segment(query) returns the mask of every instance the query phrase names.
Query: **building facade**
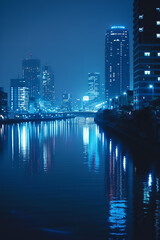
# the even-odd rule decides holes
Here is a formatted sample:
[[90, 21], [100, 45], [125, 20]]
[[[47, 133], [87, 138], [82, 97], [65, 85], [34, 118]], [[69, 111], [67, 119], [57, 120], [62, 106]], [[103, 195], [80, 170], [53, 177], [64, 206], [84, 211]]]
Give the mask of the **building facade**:
[[129, 46], [129, 33], [127, 29], [123, 26], [112, 26], [111, 29], [107, 29], [106, 33], [105, 42], [105, 98], [107, 102], [110, 99], [120, 95], [125, 91], [127, 91], [130, 87], [130, 67]]
[[50, 108], [54, 106], [55, 100], [55, 95], [54, 78], [54, 74], [50, 67], [47, 66], [46, 65], [42, 71], [42, 77], [41, 81], [42, 85], [42, 99], [44, 103], [44, 105]]
[[160, 2], [157, 0], [148, 1], [150, 0], [134, 0], [133, 9], [134, 46], [134, 61], [133, 65], [134, 83], [134, 96], [135, 108], [139, 109], [145, 106], [152, 100], [160, 96]]
[[88, 73], [88, 94], [90, 101], [98, 102], [97, 101], [99, 100], [100, 94], [100, 73], [94, 72], [96, 73]]
[[62, 104], [61, 109], [64, 111], [71, 111], [72, 109], [72, 98], [70, 93], [64, 93], [62, 96]]
[[24, 112], [28, 111], [29, 103], [29, 91], [26, 83], [24, 79], [11, 79], [10, 82], [10, 108], [11, 112]]
[[[8, 95], [5, 91], [4, 93], [4, 89], [0, 87], [0, 115], [4, 117], [3, 118], [7, 117], [8, 113]], [[1, 116], [0, 118], [1, 120]]]
[[35, 59], [29, 58], [31, 59], [24, 59], [22, 62], [22, 76], [26, 83], [29, 90], [29, 99], [31, 99], [31, 101], [35, 101], [35, 102], [39, 100], [40, 96], [40, 60], [36, 59]]

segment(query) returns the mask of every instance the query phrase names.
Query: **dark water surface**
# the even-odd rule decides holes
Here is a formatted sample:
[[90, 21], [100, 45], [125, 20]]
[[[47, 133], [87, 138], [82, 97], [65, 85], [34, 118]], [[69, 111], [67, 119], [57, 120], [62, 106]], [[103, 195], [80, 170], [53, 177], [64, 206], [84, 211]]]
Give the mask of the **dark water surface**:
[[160, 179], [159, 168], [154, 164], [148, 164], [148, 158], [153, 158], [145, 156], [145, 149], [143, 149], [144, 155], [139, 156], [139, 153], [132, 153], [127, 145], [119, 138], [107, 132], [105, 133], [95, 124], [93, 118], [76, 118], [70, 120], [50, 122], [34, 123], [26, 123], [4, 126], [0, 126], [0, 239], [42, 239], [46, 240], [51, 239], [97, 240], [118, 239], [160, 239]]

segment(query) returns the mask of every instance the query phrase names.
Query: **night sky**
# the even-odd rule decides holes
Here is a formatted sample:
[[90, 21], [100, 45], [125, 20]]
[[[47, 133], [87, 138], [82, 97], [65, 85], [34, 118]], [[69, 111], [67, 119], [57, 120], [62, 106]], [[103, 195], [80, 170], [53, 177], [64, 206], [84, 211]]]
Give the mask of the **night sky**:
[[55, 84], [56, 96], [60, 97], [62, 92], [66, 90], [72, 93], [73, 97], [81, 97], [87, 89], [87, 76], [88, 72], [101, 72], [101, 81], [104, 81], [104, 49], [105, 33], [106, 29], [112, 25], [124, 25], [129, 29], [130, 35], [130, 47], [132, 47], [132, 0], [45, 0], [0, 0], [0, 27], [1, 31], [0, 42], [0, 86], [4, 87], [7, 92], [9, 89], [10, 79], [21, 75], [21, 71], [22, 59], [29, 57], [31, 53], [33, 57], [41, 60], [41, 65], [47, 64], [51, 66], [55, 73]]

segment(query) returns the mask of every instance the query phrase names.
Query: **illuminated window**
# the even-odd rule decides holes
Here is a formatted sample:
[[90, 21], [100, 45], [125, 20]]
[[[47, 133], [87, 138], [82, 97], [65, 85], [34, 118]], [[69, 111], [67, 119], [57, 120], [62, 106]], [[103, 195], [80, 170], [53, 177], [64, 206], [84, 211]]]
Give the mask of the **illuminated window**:
[[150, 56], [150, 52], [144, 52], [144, 56]]
[[160, 57], [160, 52], [159, 53], [158, 51], [157, 56]]
[[150, 75], [152, 73], [149, 71], [144, 71], [145, 76], [146, 75]]
[[156, 25], [160, 25], [160, 21], [155, 22], [158, 24]]
[[143, 28], [144, 29], [142, 26], [140, 29], [139, 27], [139, 32], [143, 32]]
[[160, 33], [158, 33], [156, 34], [157, 38], [160, 38]]
[[160, 81], [160, 77], [158, 77], [157, 80]]
[[139, 19], [143, 19], [144, 15], [139, 15]]

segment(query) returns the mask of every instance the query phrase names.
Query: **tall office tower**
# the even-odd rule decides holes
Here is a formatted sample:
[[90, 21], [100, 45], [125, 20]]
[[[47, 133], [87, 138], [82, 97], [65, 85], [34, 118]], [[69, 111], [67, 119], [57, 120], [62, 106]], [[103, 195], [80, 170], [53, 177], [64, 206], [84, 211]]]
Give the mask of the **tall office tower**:
[[21, 112], [28, 111], [29, 103], [29, 93], [28, 88], [24, 79], [11, 79], [10, 82], [10, 110], [13, 112], [19, 111]]
[[45, 106], [49, 107], [53, 107], [55, 99], [55, 95], [54, 80], [54, 74], [52, 70], [48, 66], [44, 66], [44, 68], [42, 72], [42, 99], [44, 102]]
[[8, 95], [5, 91], [4, 93], [4, 89], [0, 87], [0, 115], [3, 115], [1, 116], [6, 117], [8, 113]]
[[67, 111], [71, 111], [72, 109], [72, 99], [71, 94], [67, 93], [64, 93], [62, 96], [62, 107], [61, 105], [62, 110]]
[[40, 94], [40, 60], [36, 59], [35, 59], [29, 58], [31, 59], [24, 59], [22, 63], [22, 77], [24, 78], [29, 89], [29, 97], [31, 101], [35, 101], [39, 100]]
[[100, 73], [94, 72], [96, 73], [88, 73], [88, 95], [90, 100], [93, 101], [91, 100], [95, 101], [99, 100], [100, 90]]
[[130, 68], [129, 47], [129, 34], [127, 29], [123, 26], [112, 26], [111, 29], [106, 30], [105, 49], [105, 97], [107, 101], [111, 98], [118, 96], [129, 89], [130, 87]]
[[134, 27], [133, 25], [134, 33], [134, 62], [133, 66], [134, 80], [134, 99], [136, 108], [141, 108], [145, 106], [151, 100], [155, 98], [160, 96], [160, 4], [159, 0], [151, 0], [153, 1], [145, 0], [134, 0], [133, 9], [133, 21]]

